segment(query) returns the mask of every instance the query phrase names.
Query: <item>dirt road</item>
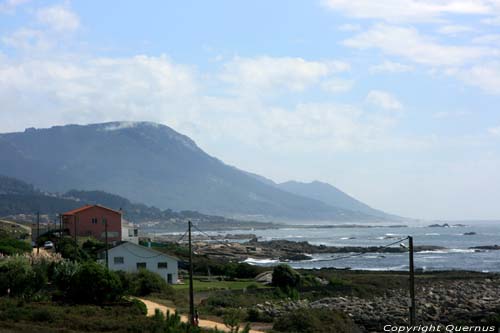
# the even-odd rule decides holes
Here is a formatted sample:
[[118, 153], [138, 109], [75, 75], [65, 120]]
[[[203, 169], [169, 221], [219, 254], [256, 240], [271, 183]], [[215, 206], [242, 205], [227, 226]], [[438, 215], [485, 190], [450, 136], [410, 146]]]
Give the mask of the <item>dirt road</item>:
[[[174, 313], [175, 309], [155, 302], [140, 298], [137, 298], [141, 301], [146, 305], [148, 311], [147, 316], [153, 316], [156, 308], [165, 313], [170, 310], [170, 313]], [[212, 328], [210, 329], [216, 328], [221, 331], [227, 332], [231, 331], [222, 323], [208, 320], [200, 319], [199, 322], [199, 326], [205, 328]], [[184, 315], [181, 315], [181, 321], [188, 322], [188, 317]], [[250, 333], [265, 333], [262, 331], [254, 330], [250, 330]]]

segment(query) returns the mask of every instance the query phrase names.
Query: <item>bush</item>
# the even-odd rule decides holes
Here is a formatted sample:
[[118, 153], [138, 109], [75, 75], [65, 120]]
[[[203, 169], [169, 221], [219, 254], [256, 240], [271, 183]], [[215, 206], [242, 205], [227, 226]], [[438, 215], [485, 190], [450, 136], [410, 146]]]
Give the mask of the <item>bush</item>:
[[333, 310], [325, 309], [300, 309], [285, 314], [277, 319], [276, 320], [273, 326], [273, 330], [278, 332], [299, 333], [357, 333], [362, 331], [345, 315]]
[[106, 302], [112, 302], [118, 300], [123, 295], [123, 291], [119, 277], [115, 272], [110, 271], [103, 266], [94, 262], [91, 261], [81, 264], [70, 280], [70, 285], [67, 292], [67, 297], [72, 301], [76, 303], [102, 304]]
[[19, 254], [28, 253], [32, 251], [32, 248], [30, 244], [24, 241], [18, 240], [8, 235], [7, 233], [0, 230], [0, 253], [9, 256]]
[[56, 252], [60, 253], [63, 258], [73, 261], [82, 262], [90, 259], [90, 256], [78, 246], [78, 244], [72, 238], [68, 237], [63, 237], [62, 239], [58, 239], [55, 243]]
[[44, 285], [42, 280], [42, 284], [38, 284], [35, 273], [28, 259], [24, 257], [10, 257], [0, 261], [0, 295], [6, 295], [28, 297], [38, 290]]
[[131, 302], [134, 308], [137, 309], [139, 314], [147, 315], [147, 306], [141, 301], [137, 299], [132, 299]]
[[285, 290], [294, 289], [299, 286], [301, 281], [301, 277], [299, 273], [294, 270], [289, 266], [285, 264], [281, 264], [274, 267], [273, 272], [272, 283], [273, 285]]
[[130, 276], [131, 280], [130, 281], [129, 291], [134, 295], [139, 296], [143, 296], [148, 295], [152, 293], [166, 293], [172, 289], [160, 275], [156, 273], [143, 269], [141, 269], [136, 273], [132, 273]]
[[53, 269], [52, 278], [51, 276], [52, 281], [59, 290], [65, 295], [71, 286], [71, 282], [74, 276], [77, 272], [80, 266], [78, 263], [66, 260], [56, 263]]

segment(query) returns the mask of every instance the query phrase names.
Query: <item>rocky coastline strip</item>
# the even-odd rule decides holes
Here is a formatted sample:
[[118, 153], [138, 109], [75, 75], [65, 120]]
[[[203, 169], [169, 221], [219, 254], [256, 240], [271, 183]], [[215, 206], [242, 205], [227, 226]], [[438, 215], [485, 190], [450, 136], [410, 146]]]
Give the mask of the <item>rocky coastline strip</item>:
[[[489, 317], [497, 315], [500, 311], [500, 279], [497, 275], [491, 278], [472, 280], [440, 281], [418, 281], [416, 293], [417, 297], [417, 316], [418, 324], [440, 324], [444, 325], [460, 323], [480, 325]], [[328, 297], [313, 301], [303, 300], [294, 301], [289, 299], [273, 303], [267, 302], [254, 306], [256, 310], [272, 317], [277, 317], [286, 312], [306, 308], [323, 308], [334, 309], [346, 313], [366, 332], [381, 332], [384, 325], [408, 325], [408, 291], [401, 289], [396, 290], [390, 290], [384, 295], [371, 298], [345, 297]]]
[[[236, 260], [242, 261], [250, 257], [257, 259], [272, 259], [284, 261], [293, 261], [308, 260], [312, 259], [311, 255], [324, 253], [333, 254], [360, 253], [400, 253], [407, 252], [407, 249], [400, 247], [390, 247], [372, 246], [368, 247], [356, 246], [345, 246], [341, 247], [321, 245], [314, 245], [305, 241], [301, 242], [282, 240], [259, 241], [256, 237], [247, 242], [227, 242], [225, 243], [209, 241], [199, 241], [194, 244], [197, 253], [203, 254], [209, 257], [214, 258]], [[427, 245], [415, 246], [415, 252], [430, 251], [444, 251], [448, 249], [440, 246]], [[482, 246], [473, 249], [478, 251], [493, 250], [500, 249], [497, 245], [493, 246]]]

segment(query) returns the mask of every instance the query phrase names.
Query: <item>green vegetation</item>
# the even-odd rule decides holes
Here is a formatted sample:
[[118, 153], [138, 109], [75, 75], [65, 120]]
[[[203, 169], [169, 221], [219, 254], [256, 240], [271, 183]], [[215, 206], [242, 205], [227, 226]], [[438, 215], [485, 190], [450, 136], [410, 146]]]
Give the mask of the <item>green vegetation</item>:
[[284, 290], [295, 289], [300, 286], [301, 280], [301, 275], [289, 266], [285, 264], [281, 264], [274, 267], [273, 271], [272, 284], [277, 287]]
[[[0, 321], [2, 325], [2, 332], [72, 332], [76, 333], [83, 332], [93, 332], [140, 333], [144, 332], [153, 333], [167, 332], [172, 333], [186, 333], [188, 325], [180, 322], [179, 317], [174, 314], [163, 315], [159, 313], [153, 317], [145, 317], [144, 308], [138, 305], [138, 301], [123, 301], [110, 305], [103, 306], [87, 305], [69, 305], [45, 302], [41, 303], [32, 302], [28, 303], [18, 299], [6, 298], [0, 298]], [[207, 333], [216, 331], [195, 328], [190, 331], [193, 333]]]
[[[216, 281], [212, 281], [204, 279], [195, 278], [193, 282], [193, 286], [195, 291], [197, 292], [215, 290], [239, 290], [248, 289], [267, 288], [266, 286], [257, 283], [253, 280], [247, 279], [248, 280]], [[189, 287], [188, 283], [184, 284], [172, 285], [173, 289], [178, 290], [187, 290]]]
[[117, 273], [120, 279], [123, 288], [126, 292], [128, 294], [136, 296], [145, 296], [154, 293], [159, 294], [172, 295], [173, 291], [172, 286], [168, 285], [163, 278], [159, 275], [155, 273], [145, 270], [141, 270], [138, 272], [130, 273], [121, 271]]
[[0, 229], [0, 254], [7, 255], [11, 255], [27, 253], [31, 251], [32, 249], [31, 245], [27, 241], [23, 240], [19, 240], [12, 236], [9, 232]]
[[292, 311], [278, 318], [274, 323], [273, 330], [277, 332], [298, 333], [316, 333], [320, 332], [325, 333], [354, 333], [361, 332], [352, 321], [349, 317], [336, 311], [327, 309], [303, 309]]
[[120, 279], [116, 273], [108, 270], [102, 265], [99, 264], [92, 261], [88, 261], [80, 265], [70, 280], [70, 284], [66, 295], [68, 300], [76, 303], [93, 304], [100, 304], [114, 302], [120, 299], [123, 295], [123, 290]]
[[43, 287], [44, 282], [48, 281], [44, 265], [40, 263], [32, 266], [28, 259], [24, 257], [13, 256], [0, 260], [0, 296], [7, 295], [28, 298], [33, 295]]

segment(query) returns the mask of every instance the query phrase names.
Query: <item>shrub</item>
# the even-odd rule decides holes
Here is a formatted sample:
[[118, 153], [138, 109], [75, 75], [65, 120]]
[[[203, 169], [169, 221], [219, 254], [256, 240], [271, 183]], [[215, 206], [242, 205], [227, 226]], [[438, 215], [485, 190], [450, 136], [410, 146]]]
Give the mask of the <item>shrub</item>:
[[130, 274], [130, 280], [129, 291], [134, 295], [139, 296], [143, 296], [148, 295], [152, 293], [164, 293], [170, 291], [171, 288], [166, 282], [159, 274], [142, 269], [135, 273]]
[[143, 302], [139, 300], [134, 298], [131, 301], [133, 308], [137, 309], [138, 313], [140, 314], [147, 315], [147, 307]]
[[117, 301], [123, 294], [123, 292], [120, 280], [117, 274], [107, 269], [103, 266], [94, 262], [90, 261], [82, 264], [80, 266], [71, 278], [67, 295], [72, 302], [79, 303], [101, 304], [107, 302]]
[[55, 243], [56, 252], [60, 253], [63, 258], [73, 261], [81, 262], [90, 259], [90, 256], [78, 246], [78, 244], [72, 238], [68, 237], [63, 237], [62, 239], [58, 239]]
[[77, 272], [79, 268], [80, 264], [68, 260], [64, 260], [56, 264], [53, 269], [52, 277], [52, 281], [55, 285], [61, 292], [65, 294], [69, 289], [71, 285], [71, 282], [74, 276]]
[[276, 319], [272, 329], [275, 331], [293, 333], [354, 333], [361, 332], [359, 328], [345, 315], [333, 310], [325, 309], [300, 309], [288, 313]]
[[34, 309], [32, 313], [31, 314], [31, 319], [36, 322], [50, 322], [54, 321], [55, 317], [53, 313], [49, 310], [45, 308], [42, 308], [38, 309]]
[[299, 286], [301, 281], [301, 277], [299, 273], [294, 270], [289, 266], [285, 264], [281, 264], [274, 267], [273, 271], [272, 284], [282, 289], [294, 289]]
[[0, 253], [8, 256], [18, 254], [29, 253], [32, 249], [30, 244], [24, 241], [18, 240], [12, 237], [5, 232], [0, 230]]
[[28, 259], [24, 257], [19, 257], [15, 256], [0, 260], [0, 295], [23, 296], [23, 297], [30, 296], [39, 289], [44, 285], [37, 282], [36, 278], [36, 274], [30, 264]]

